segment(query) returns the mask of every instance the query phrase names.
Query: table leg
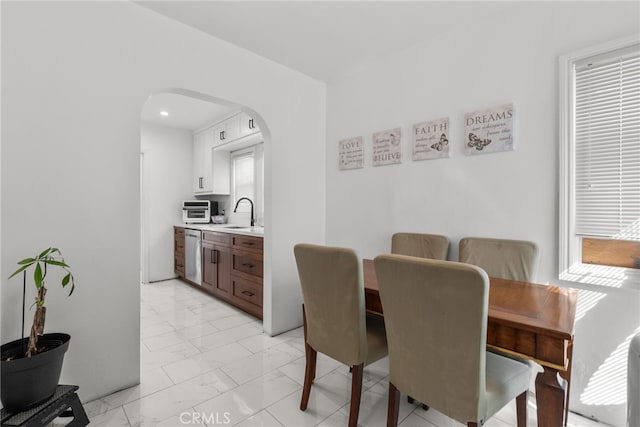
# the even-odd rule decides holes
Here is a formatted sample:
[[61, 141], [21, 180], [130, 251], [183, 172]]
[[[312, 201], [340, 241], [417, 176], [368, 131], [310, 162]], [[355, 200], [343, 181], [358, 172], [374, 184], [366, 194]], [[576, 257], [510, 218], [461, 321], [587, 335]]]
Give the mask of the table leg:
[[536, 382], [536, 391], [537, 411], [538, 427], [559, 427], [563, 425], [563, 413], [564, 407], [565, 391], [558, 379], [558, 370], [551, 368], [545, 366], [543, 371], [537, 375]]

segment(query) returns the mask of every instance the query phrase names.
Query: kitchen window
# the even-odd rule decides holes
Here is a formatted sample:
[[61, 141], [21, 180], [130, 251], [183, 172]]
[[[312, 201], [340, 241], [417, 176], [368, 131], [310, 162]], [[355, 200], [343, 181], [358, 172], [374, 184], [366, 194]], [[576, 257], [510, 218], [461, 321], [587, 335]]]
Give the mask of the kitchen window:
[[[257, 145], [237, 151], [231, 152], [231, 187], [232, 207], [234, 207], [239, 199], [243, 197], [247, 197], [253, 201], [254, 205], [256, 225], [263, 225], [264, 200], [263, 173], [264, 155], [263, 144], [257, 144]], [[251, 208], [249, 203], [244, 202], [239, 205], [236, 213], [250, 215]]]
[[561, 150], [560, 165], [560, 278], [566, 280], [618, 285], [628, 281], [638, 282], [640, 274], [640, 45], [636, 40], [622, 40], [561, 57], [560, 136]]

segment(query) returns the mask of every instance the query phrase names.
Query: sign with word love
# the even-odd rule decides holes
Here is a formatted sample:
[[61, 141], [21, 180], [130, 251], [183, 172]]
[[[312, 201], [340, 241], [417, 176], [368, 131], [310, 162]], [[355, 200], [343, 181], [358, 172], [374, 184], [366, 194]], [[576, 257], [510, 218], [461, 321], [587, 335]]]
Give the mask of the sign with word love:
[[345, 139], [339, 141], [339, 165], [338, 163], [339, 170], [346, 170], [362, 168], [364, 167], [364, 142], [363, 137], [355, 137], [353, 138]]

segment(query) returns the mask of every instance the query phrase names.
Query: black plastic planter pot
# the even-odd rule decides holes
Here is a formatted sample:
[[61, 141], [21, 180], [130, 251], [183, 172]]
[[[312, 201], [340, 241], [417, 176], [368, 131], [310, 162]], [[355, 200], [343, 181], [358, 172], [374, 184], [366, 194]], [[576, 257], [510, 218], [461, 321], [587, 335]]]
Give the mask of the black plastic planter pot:
[[5, 409], [13, 413], [22, 411], [43, 402], [53, 395], [58, 384], [64, 357], [69, 345], [70, 335], [61, 333], [51, 333], [40, 336], [38, 340], [38, 347], [45, 347], [44, 351], [30, 357], [24, 357], [6, 360], [9, 357], [23, 355], [28, 339], [14, 341], [1, 346], [2, 359], [0, 363], [0, 373], [1, 377], [0, 398]]

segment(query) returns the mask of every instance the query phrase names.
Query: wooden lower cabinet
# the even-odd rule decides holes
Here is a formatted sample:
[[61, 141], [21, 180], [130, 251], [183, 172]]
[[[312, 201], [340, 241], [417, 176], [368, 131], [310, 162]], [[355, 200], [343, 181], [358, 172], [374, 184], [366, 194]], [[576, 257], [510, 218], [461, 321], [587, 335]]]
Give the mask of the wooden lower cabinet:
[[202, 288], [209, 293], [261, 319], [263, 318], [263, 261], [262, 238], [258, 237], [238, 235], [216, 232], [203, 232], [202, 249]]
[[174, 227], [174, 270], [180, 279], [185, 279], [185, 232], [183, 228], [178, 227]]
[[232, 297], [230, 276], [231, 270], [231, 249], [229, 245], [229, 236], [222, 233], [212, 233], [204, 232], [202, 243], [202, 287], [207, 291], [223, 299], [227, 300]]

